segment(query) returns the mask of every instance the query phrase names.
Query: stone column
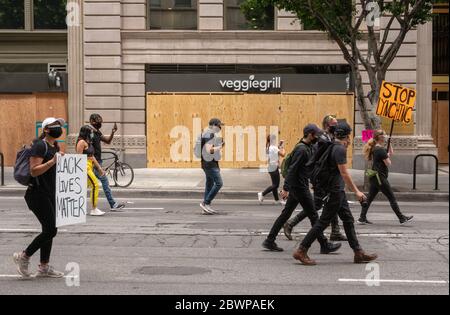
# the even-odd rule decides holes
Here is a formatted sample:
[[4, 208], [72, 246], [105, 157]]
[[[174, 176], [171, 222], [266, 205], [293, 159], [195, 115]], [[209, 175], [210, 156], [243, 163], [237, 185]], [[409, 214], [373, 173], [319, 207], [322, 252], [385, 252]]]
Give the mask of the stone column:
[[68, 5], [69, 9], [68, 14], [68, 92], [68, 114], [69, 134], [72, 136], [78, 134], [80, 126], [83, 124], [83, 114], [84, 108], [83, 104], [84, 90], [83, 67], [83, 16], [83, 0], [69, 0]]
[[[418, 145], [416, 154], [426, 153], [427, 154], [437, 154], [437, 150], [432, 138], [432, 62], [432, 42], [433, 38], [432, 29], [432, 22], [427, 23], [419, 26], [417, 30], [417, 89], [416, 112], [416, 128], [415, 135], [418, 141]], [[418, 162], [418, 173], [430, 173], [434, 171], [434, 161], [430, 158], [421, 158]]]

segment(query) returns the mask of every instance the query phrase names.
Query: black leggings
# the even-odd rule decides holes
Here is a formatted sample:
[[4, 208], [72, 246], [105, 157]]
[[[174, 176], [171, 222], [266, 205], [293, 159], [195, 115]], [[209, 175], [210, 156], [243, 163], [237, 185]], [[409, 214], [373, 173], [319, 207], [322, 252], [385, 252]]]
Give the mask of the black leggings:
[[29, 258], [38, 250], [40, 249], [40, 262], [44, 264], [49, 262], [52, 246], [52, 242], [57, 233], [55, 214], [55, 200], [49, 196], [41, 192], [33, 191], [29, 189], [25, 195], [26, 202], [29, 208], [35, 215], [39, 221], [42, 227], [42, 233], [35, 238], [25, 251], [25, 253]]
[[389, 182], [386, 178], [380, 176], [381, 186], [378, 182], [377, 177], [371, 177], [369, 181], [370, 183], [370, 188], [368, 197], [367, 202], [362, 208], [360, 218], [366, 219], [367, 213], [371, 204], [374, 200], [377, 195], [380, 191], [387, 197], [390, 203], [392, 209], [400, 220], [403, 216], [401, 212], [392, 189]]
[[280, 174], [278, 168], [275, 171], [271, 172], [269, 172], [271, 178], [272, 184], [272, 185], [267, 188], [262, 194], [264, 196], [265, 196], [271, 192], [272, 192], [274, 197], [275, 201], [278, 201], [279, 199], [278, 193], [278, 189], [280, 185]]

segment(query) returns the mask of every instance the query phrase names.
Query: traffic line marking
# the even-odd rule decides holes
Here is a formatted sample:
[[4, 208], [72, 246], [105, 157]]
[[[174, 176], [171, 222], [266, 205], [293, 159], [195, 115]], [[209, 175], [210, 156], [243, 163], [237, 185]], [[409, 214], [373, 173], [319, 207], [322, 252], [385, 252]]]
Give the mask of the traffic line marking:
[[449, 281], [441, 280], [405, 280], [385, 279], [376, 280], [372, 279], [338, 279], [339, 282], [350, 282], [356, 283], [360, 282], [367, 283], [398, 283], [417, 284], [449, 284]]

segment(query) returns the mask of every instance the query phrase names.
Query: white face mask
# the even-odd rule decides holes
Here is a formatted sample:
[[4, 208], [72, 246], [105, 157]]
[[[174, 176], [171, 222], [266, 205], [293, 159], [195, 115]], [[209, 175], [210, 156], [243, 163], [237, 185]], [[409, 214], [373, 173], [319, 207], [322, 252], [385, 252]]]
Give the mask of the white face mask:
[[214, 133], [218, 133], [222, 130], [217, 126], [212, 126], [212, 130]]

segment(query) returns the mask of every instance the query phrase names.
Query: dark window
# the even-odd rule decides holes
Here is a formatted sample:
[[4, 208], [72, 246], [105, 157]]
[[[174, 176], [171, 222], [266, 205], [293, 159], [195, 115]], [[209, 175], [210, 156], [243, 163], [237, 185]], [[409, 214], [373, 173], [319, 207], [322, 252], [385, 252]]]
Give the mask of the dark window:
[[189, 0], [175, 0], [175, 7], [186, 7], [190, 8], [192, 6], [191, 2], [193, 1]]
[[197, 0], [150, 0], [149, 5], [149, 21], [150, 29], [186, 30], [197, 30]]
[[274, 19], [275, 11], [273, 5], [252, 5], [257, 3], [256, 2], [243, 0], [225, 0], [225, 12], [226, 30], [274, 30]]
[[433, 15], [433, 75], [449, 75], [449, 48], [448, 50], [449, 33], [448, 29], [449, 25], [449, 17], [448, 13], [441, 13]]
[[34, 5], [33, 9], [34, 15], [34, 29], [67, 29], [66, 20], [66, 14], [67, 16], [66, 6], [67, 0], [34, 0]]
[[21, 72], [46, 72], [48, 71], [47, 67], [49, 66], [46, 64], [1, 64], [0, 62], [0, 72], [23, 73]]
[[253, 65], [237, 64], [216, 64], [212, 65], [206, 64], [146, 64], [146, 72], [157, 73], [218, 73], [255, 74], [261, 73], [262, 74], [272, 73], [283, 74], [346, 74], [351, 71], [349, 66], [344, 64], [332, 65], [273, 65], [257, 64]]
[[24, 0], [0, 0], [0, 29], [24, 29], [25, 25], [24, 24]]

